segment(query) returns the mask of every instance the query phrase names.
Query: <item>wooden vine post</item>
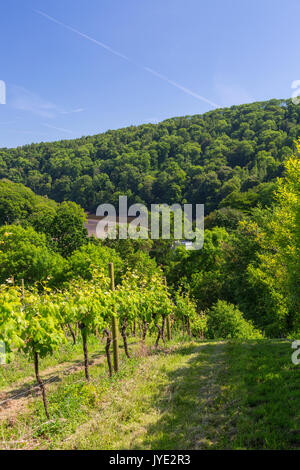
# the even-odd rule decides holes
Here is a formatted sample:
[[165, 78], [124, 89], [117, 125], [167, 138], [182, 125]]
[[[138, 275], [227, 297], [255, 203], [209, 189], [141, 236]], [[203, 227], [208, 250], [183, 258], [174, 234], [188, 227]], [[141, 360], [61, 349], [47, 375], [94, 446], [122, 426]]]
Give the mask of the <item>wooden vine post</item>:
[[189, 337], [193, 336], [191, 334], [191, 326], [189, 316], [187, 319], [187, 332]]
[[[171, 327], [170, 318], [169, 314], [166, 318], [167, 335], [168, 341], [172, 340], [171, 339]], [[166, 287], [167, 287], [167, 282], [166, 278], [164, 278], [164, 282]]]
[[[43, 381], [40, 376], [39, 371], [39, 356], [37, 352], [35, 350], [33, 345], [33, 350], [34, 364], [36, 379], [41, 391], [45, 412], [47, 419], [50, 419], [50, 417], [48, 409], [48, 402], [47, 400], [45, 386]], [[25, 303], [24, 305], [25, 297], [25, 289], [24, 280], [22, 277], [21, 282], [21, 296], [23, 307], [24, 309], [25, 307]]]
[[[118, 335], [118, 323], [116, 315], [113, 315], [112, 320], [112, 334], [113, 346], [114, 368], [115, 372], [118, 372], [119, 368], [119, 356]], [[110, 287], [112, 291], [115, 291], [114, 267], [114, 263], [109, 263], [109, 272], [111, 283]]]
[[24, 305], [25, 291], [24, 279], [22, 277], [21, 282], [21, 288], [22, 298], [21, 296], [22, 300], [22, 302]]
[[166, 320], [167, 326], [167, 337], [170, 342], [171, 339], [171, 329], [170, 318], [168, 315]]
[[109, 371], [109, 376], [112, 377], [113, 371], [112, 363], [111, 362], [110, 347], [112, 339], [112, 334], [107, 328], [104, 330], [104, 334], [103, 339], [106, 334], [107, 338], [106, 348], [105, 346], [105, 348], [108, 365]]

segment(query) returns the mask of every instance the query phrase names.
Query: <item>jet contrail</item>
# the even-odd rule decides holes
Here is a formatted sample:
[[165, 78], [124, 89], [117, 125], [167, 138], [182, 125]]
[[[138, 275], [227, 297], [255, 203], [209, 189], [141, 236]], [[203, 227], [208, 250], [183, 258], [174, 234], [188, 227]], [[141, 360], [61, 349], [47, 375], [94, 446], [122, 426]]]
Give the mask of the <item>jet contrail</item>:
[[181, 85], [178, 83], [159, 73], [152, 69], [147, 67], [141, 66], [143, 70], [147, 71], [152, 74], [161, 79], [167, 82], [171, 85], [194, 97], [207, 103], [214, 107], [218, 108], [219, 106], [213, 102], [206, 98]]
[[65, 128], [62, 128], [54, 126], [44, 123], [43, 122], [43, 126], [47, 127], [47, 128], [55, 130], [66, 133], [71, 134], [73, 134], [73, 131], [70, 130]]
[[200, 100], [209, 104], [213, 107], [218, 108], [219, 105], [200, 95], [185, 87], [154, 70], [138, 63], [133, 60], [129, 57], [117, 51], [104, 43], [97, 40], [64, 23], [45, 13], [40, 10], [33, 10], [38, 14], [74, 33], [86, 39], [102, 48], [119, 57], [133, 64], [143, 70], [155, 76], [161, 80], [166, 82], [185, 93], [194, 97], [199, 100]]

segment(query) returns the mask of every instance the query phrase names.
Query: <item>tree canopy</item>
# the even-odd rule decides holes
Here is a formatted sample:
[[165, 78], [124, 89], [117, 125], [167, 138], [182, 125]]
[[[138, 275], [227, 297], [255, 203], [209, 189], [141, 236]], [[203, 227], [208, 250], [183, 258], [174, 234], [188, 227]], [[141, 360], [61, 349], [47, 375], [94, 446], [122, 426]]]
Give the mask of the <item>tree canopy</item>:
[[0, 178], [7, 178], [16, 183], [23, 183], [39, 195], [46, 195], [58, 202], [71, 200], [81, 205], [86, 210], [93, 212], [100, 203], [117, 203], [119, 194], [127, 195], [130, 203], [142, 202], [148, 206], [152, 203], [205, 203], [207, 213], [225, 206], [246, 211], [260, 203], [266, 205], [272, 199], [273, 181], [282, 174], [284, 159], [292, 154], [295, 139], [300, 135], [300, 110], [289, 100], [274, 100], [260, 102], [211, 111], [205, 114], [168, 119], [158, 124], [147, 124], [108, 131], [102, 134], [72, 140], [28, 145], [12, 149], [0, 148]]

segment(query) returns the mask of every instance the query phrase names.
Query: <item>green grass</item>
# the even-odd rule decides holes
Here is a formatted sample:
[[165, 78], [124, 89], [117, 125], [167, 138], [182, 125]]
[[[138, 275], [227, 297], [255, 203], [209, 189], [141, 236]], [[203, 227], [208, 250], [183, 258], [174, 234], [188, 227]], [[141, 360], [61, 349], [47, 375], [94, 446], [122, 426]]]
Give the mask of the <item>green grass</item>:
[[[126, 360], [122, 351], [122, 366], [119, 374], [110, 379], [103, 363], [91, 367], [91, 384], [87, 385], [82, 371], [62, 377], [60, 381], [47, 387], [51, 419], [49, 423], [45, 418], [40, 396], [35, 398], [26, 412], [20, 414], [12, 424], [8, 419], [0, 424], [0, 448], [97, 449], [260, 449], [300, 449], [300, 369], [291, 362], [291, 341], [263, 340], [240, 342], [213, 342], [190, 341], [180, 342], [176, 339], [157, 351], [152, 348], [150, 354], [140, 355], [139, 345], [131, 345], [131, 349], [136, 352], [134, 359]], [[20, 441], [16, 445], [8, 441]]]
[[[27, 357], [24, 354], [16, 352], [14, 355], [13, 359], [10, 363], [0, 367], [0, 391], [8, 388], [12, 385], [16, 385], [16, 382], [21, 382], [25, 379], [31, 382], [35, 380], [33, 363], [29, 361]], [[61, 348], [52, 355], [40, 360], [40, 370], [44, 371], [65, 363], [79, 363], [82, 359], [82, 343], [81, 338], [79, 338], [76, 345], [69, 343], [62, 345]], [[103, 354], [105, 344], [101, 345], [100, 340], [94, 336], [90, 336], [88, 339], [89, 352], [92, 354], [99, 350], [99, 348]]]
[[96, 410], [100, 410], [101, 406], [100, 397], [109, 389], [113, 389], [122, 377], [129, 377], [134, 371], [136, 360], [132, 360], [122, 363], [118, 376], [109, 379], [105, 371], [105, 366], [101, 364], [91, 368], [91, 383], [86, 382], [83, 371], [65, 377], [58, 383], [47, 387], [47, 392], [50, 416], [50, 420], [46, 419], [43, 405], [40, 396], [30, 403], [27, 411], [18, 416], [12, 421], [8, 419], [0, 422], [0, 448], [39, 448], [44, 447], [52, 449], [59, 445], [64, 438], [76, 431], [77, 427], [91, 418]]
[[226, 391], [224, 398], [227, 404], [234, 400], [233, 405], [228, 408], [228, 418], [234, 431], [231, 435], [229, 431], [223, 432], [217, 444], [217, 448], [250, 449], [300, 449], [300, 368], [292, 363], [291, 358], [292, 350], [290, 341], [265, 340], [257, 342], [249, 342], [242, 344], [228, 344], [227, 353], [229, 360], [229, 368], [226, 381]]
[[[9, 396], [19, 394], [20, 390], [25, 392], [25, 398], [21, 397], [21, 404], [18, 403], [19, 397], [15, 400], [11, 399], [9, 403], [14, 405], [9, 413], [5, 413], [7, 418], [0, 420], [0, 449], [7, 448], [35, 448], [47, 445], [49, 440], [54, 444], [67, 435], [75, 431], [78, 426], [90, 418], [94, 412], [102, 406], [100, 398], [107, 389], [117, 386], [122, 378], [134, 373], [135, 368], [140, 356], [139, 352], [140, 346], [138, 339], [129, 337], [128, 342], [131, 352], [135, 352], [131, 360], [126, 359], [123, 349], [123, 345], [120, 345], [120, 353], [121, 365], [119, 373], [112, 378], [108, 378], [108, 369], [105, 356], [103, 354], [104, 345], [96, 338], [89, 338], [89, 356], [92, 363], [90, 367], [91, 384], [86, 383], [84, 373], [82, 352], [79, 360], [73, 361], [77, 367], [74, 372], [65, 374], [65, 367], [57, 370], [57, 361], [52, 364], [50, 376], [52, 381], [46, 384], [47, 397], [51, 419], [46, 419], [42, 401], [40, 395], [35, 398], [28, 394], [30, 400], [26, 399], [27, 390], [31, 385], [23, 376], [25, 386], [18, 385], [16, 389], [9, 389]], [[13, 364], [13, 369], [11, 376], [16, 372], [21, 362]], [[148, 344], [154, 343], [154, 338], [150, 338]], [[77, 345], [74, 349], [73, 358], [77, 350]], [[98, 359], [98, 363], [93, 363], [94, 358]], [[27, 407], [22, 406], [25, 399]]]
[[214, 382], [215, 375], [211, 373], [215, 359], [221, 372], [220, 363], [222, 359], [222, 353], [218, 350], [223, 346], [216, 343], [204, 344], [190, 343], [172, 345], [169, 350], [160, 352], [142, 360], [134, 377], [120, 386], [114, 395], [110, 397], [104, 409], [90, 422], [75, 434], [67, 444], [63, 443], [61, 448], [74, 449], [194, 449], [201, 436], [206, 404], [211, 394], [216, 392]]

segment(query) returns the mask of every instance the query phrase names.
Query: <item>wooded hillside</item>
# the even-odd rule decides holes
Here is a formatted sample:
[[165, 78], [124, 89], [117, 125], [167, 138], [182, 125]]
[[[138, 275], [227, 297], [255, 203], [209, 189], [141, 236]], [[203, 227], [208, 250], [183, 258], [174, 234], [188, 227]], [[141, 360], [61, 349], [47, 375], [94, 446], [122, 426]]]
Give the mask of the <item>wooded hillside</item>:
[[130, 203], [142, 202], [147, 204], [163, 202], [170, 204], [175, 202], [206, 203], [206, 213], [225, 206], [247, 211], [258, 203], [269, 204], [272, 198], [273, 180], [282, 174], [284, 159], [292, 153], [294, 142], [300, 134], [300, 109], [288, 100], [274, 100], [220, 109], [200, 115], [172, 118], [157, 124], [148, 124], [116, 130], [93, 136], [72, 140], [28, 145], [14, 149], [0, 149], [0, 177], [23, 183], [38, 194], [47, 196], [57, 201], [72, 200], [80, 204], [87, 210], [93, 211], [102, 202], [117, 203], [119, 194], [127, 194]]

